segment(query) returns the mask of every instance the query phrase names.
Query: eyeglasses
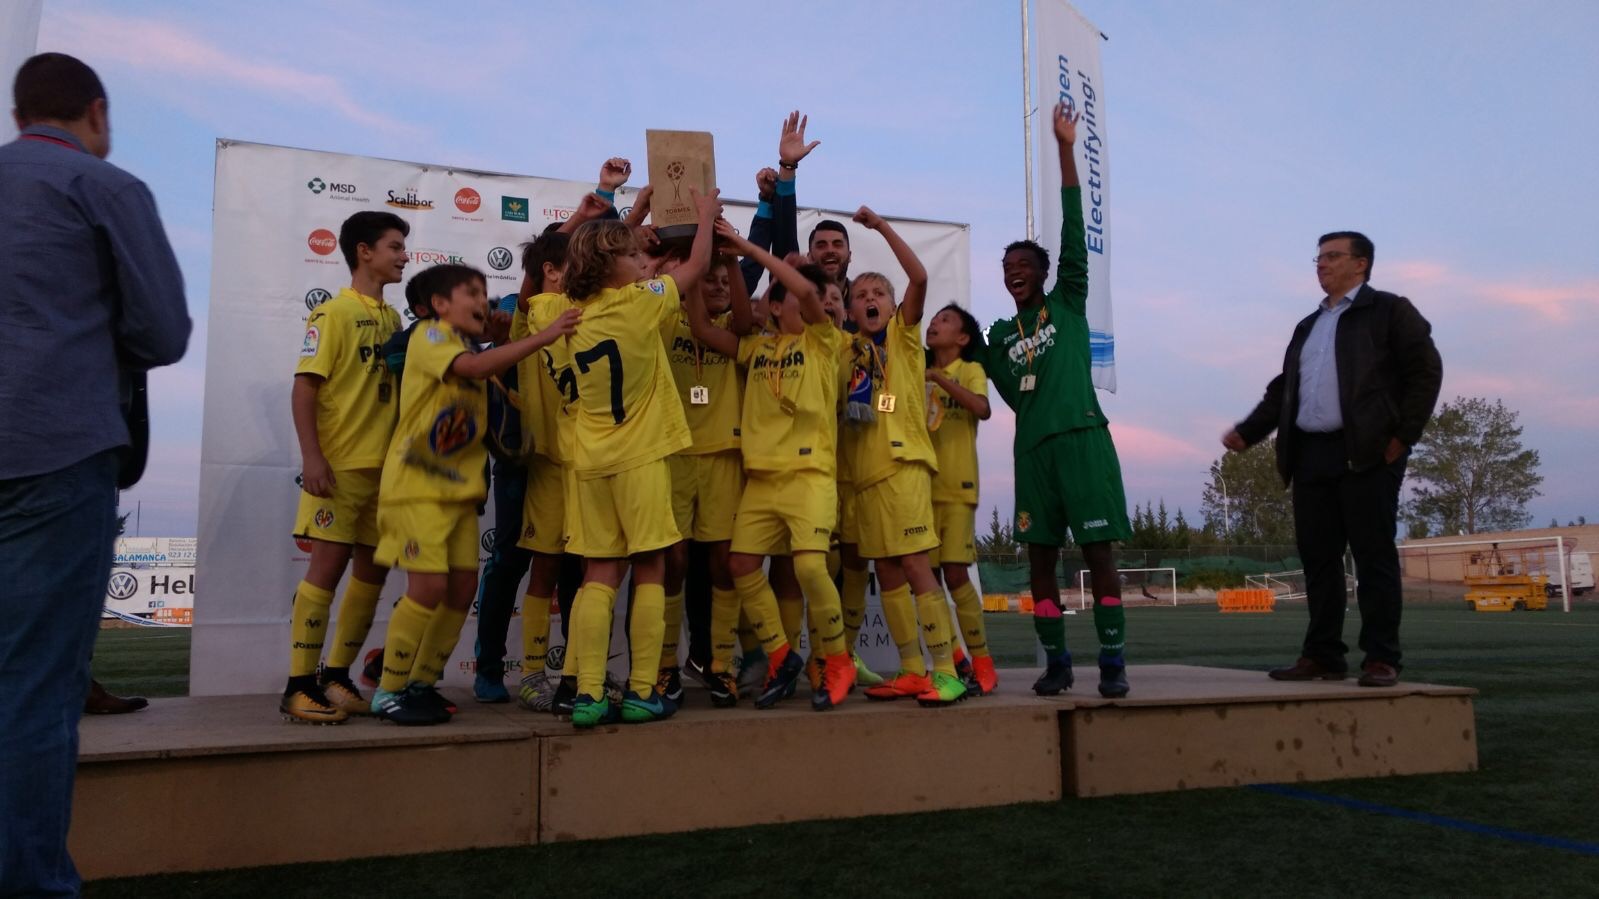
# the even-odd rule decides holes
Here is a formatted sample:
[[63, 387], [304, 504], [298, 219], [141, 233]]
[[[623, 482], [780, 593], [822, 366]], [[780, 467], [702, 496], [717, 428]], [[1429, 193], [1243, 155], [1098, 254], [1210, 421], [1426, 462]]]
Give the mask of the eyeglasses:
[[1333, 262], [1340, 258], [1348, 256], [1354, 256], [1354, 254], [1346, 251], [1331, 251], [1319, 255], [1312, 258], [1313, 263], [1319, 263], [1323, 261]]

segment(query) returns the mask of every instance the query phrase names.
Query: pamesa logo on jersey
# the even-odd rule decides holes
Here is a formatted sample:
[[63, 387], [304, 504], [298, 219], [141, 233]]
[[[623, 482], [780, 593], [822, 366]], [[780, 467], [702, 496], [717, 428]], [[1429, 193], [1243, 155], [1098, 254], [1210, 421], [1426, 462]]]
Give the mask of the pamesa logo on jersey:
[[495, 247], [487, 253], [487, 263], [496, 271], [504, 271], [510, 268], [514, 260], [514, 256], [510, 250], [504, 247]]

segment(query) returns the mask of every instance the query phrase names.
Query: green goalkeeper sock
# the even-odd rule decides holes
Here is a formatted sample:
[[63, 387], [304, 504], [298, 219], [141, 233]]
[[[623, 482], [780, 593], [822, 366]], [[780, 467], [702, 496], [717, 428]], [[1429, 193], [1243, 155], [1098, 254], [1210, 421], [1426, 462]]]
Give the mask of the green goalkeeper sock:
[[1102, 660], [1113, 660], [1120, 665], [1125, 643], [1125, 613], [1120, 597], [1101, 597], [1095, 602], [1093, 616], [1101, 647], [1100, 656]]

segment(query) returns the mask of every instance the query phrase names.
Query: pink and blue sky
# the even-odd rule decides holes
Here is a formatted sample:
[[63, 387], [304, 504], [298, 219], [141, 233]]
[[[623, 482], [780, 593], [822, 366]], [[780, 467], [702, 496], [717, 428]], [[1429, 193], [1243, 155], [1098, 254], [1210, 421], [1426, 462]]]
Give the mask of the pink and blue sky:
[[[1115, 234], [1113, 276], [1120, 393], [1102, 397], [1121, 451], [1130, 502], [1161, 501], [1194, 517], [1219, 435], [1249, 410], [1276, 369], [1293, 324], [1320, 299], [1310, 259], [1322, 231], [1362, 229], [1377, 244], [1374, 285], [1410, 296], [1432, 322], [1446, 366], [1443, 394], [1497, 397], [1521, 413], [1525, 443], [1543, 454], [1544, 494], [1529, 507], [1535, 524], [1599, 514], [1593, 450], [1599, 442], [1599, 185], [1590, 157], [1599, 140], [1599, 5], [1585, 0], [1304, 4], [1080, 0], [1078, 8], [1112, 38], [1102, 46]], [[721, 179], [732, 196], [749, 197], [748, 174], [772, 162], [783, 113], [800, 107], [823, 143], [801, 171], [801, 203], [971, 223], [974, 310], [985, 323], [1009, 311], [997, 264], [1002, 246], [1024, 233], [1018, 5], [1014, 2], [605, 3], [381, 2], [234, 4], [45, 1], [39, 48], [78, 54], [98, 69], [111, 95], [116, 161], [151, 184], [184, 268], [197, 329], [187, 360], [153, 378], [156, 455], [143, 483], [122, 498], [146, 536], [195, 533], [216, 137], [562, 178], [589, 179], [610, 154], [643, 160], [645, 127], [713, 130]], [[1000, 411], [982, 432], [984, 506], [1011, 512], [1010, 417]]]

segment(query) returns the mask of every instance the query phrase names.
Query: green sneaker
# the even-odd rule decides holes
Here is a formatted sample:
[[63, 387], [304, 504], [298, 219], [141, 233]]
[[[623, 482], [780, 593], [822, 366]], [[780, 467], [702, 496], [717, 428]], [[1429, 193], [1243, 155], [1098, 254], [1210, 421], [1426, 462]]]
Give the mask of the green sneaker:
[[585, 694], [576, 698], [572, 712], [572, 723], [576, 728], [591, 728], [602, 724], [613, 723], [618, 719], [615, 710], [608, 697], [596, 700]]
[[851, 652], [856, 672], [856, 685], [865, 688], [879, 685], [884, 682], [884, 678], [867, 667], [859, 655]]
[[967, 689], [959, 678], [951, 674], [935, 671], [931, 676], [931, 689], [917, 696], [918, 703], [925, 707], [941, 707], [951, 705], [967, 698]]
[[676, 710], [676, 704], [657, 689], [651, 689], [647, 697], [630, 690], [625, 693], [621, 708], [621, 718], [625, 723], [641, 723], [660, 720], [670, 717]]

